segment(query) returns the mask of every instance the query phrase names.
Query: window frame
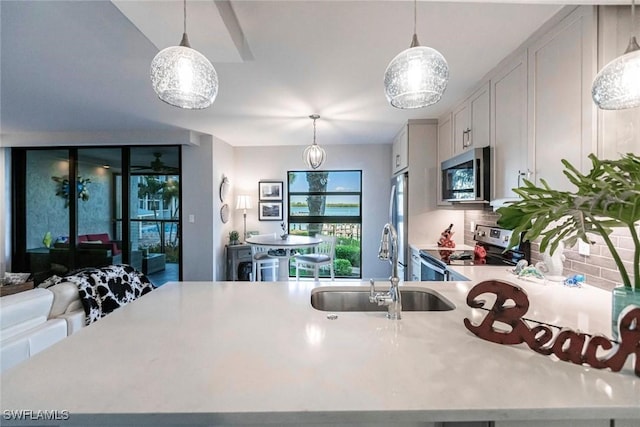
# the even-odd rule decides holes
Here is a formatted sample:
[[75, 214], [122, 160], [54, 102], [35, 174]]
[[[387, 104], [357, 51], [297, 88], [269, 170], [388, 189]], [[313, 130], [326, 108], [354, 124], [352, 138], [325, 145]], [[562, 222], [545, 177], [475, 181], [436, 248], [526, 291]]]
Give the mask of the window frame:
[[[317, 171], [305, 170], [287, 170], [287, 232], [291, 232], [291, 226], [297, 224], [357, 224], [360, 230], [359, 249], [359, 271], [357, 275], [349, 276], [342, 276], [345, 278], [362, 279], [362, 266], [363, 204], [363, 171], [358, 169], [341, 169], [337, 170], [321, 170]], [[292, 198], [297, 196], [358, 196], [359, 212], [358, 216], [316, 216], [291, 215], [291, 204]], [[291, 191], [291, 185], [290, 176], [293, 172], [295, 174], [318, 173], [357, 173], [359, 176], [359, 187], [360, 191], [328, 191], [324, 192], [310, 191], [305, 192]]]

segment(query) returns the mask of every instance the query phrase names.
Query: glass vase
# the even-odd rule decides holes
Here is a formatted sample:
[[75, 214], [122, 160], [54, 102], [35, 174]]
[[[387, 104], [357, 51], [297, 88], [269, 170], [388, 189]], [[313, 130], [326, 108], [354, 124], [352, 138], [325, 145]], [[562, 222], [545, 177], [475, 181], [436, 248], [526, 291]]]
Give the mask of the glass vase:
[[618, 320], [620, 314], [627, 306], [632, 305], [640, 307], [640, 290], [623, 286], [620, 286], [613, 289], [612, 302], [612, 318], [611, 316], [612, 333], [613, 339], [617, 341], [619, 339], [618, 328]]

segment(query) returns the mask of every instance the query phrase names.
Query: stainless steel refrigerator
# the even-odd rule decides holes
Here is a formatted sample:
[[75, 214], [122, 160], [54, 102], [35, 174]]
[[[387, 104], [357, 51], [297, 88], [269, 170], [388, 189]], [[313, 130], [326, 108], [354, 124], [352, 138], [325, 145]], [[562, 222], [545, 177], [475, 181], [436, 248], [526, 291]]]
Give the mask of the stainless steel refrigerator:
[[409, 259], [408, 242], [408, 200], [407, 196], [408, 180], [408, 173], [407, 172], [396, 175], [392, 178], [391, 185], [391, 190], [389, 212], [390, 221], [396, 229], [398, 236], [398, 275], [401, 280], [407, 280], [408, 269], [407, 268], [407, 263]]

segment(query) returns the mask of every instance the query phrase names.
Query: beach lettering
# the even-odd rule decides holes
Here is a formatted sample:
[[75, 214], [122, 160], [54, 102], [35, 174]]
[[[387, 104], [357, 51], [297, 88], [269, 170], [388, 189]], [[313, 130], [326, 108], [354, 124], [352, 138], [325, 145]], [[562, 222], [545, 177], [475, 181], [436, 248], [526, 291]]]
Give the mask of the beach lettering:
[[[598, 369], [608, 368], [615, 372], [620, 371], [630, 355], [635, 355], [635, 374], [640, 378], [640, 307], [628, 306], [620, 315], [618, 322], [620, 334], [620, 342], [616, 343], [601, 335], [594, 336], [565, 328], [561, 328], [533, 320], [525, 319], [538, 325], [530, 328], [523, 318], [529, 307], [529, 300], [524, 289], [505, 282], [491, 280], [482, 282], [471, 289], [467, 296], [467, 304], [473, 308], [484, 308], [485, 301], [477, 298], [485, 294], [494, 294], [496, 298], [495, 302], [479, 325], [474, 325], [468, 317], [463, 320], [467, 329], [480, 338], [496, 343], [509, 345], [525, 343], [534, 351], [544, 355], [555, 355], [558, 359], [580, 365], [585, 364]], [[496, 323], [508, 326], [510, 330], [496, 328]], [[616, 348], [605, 355], [598, 356], [598, 352], [610, 350]], [[560, 329], [560, 333], [554, 334], [551, 327]]]

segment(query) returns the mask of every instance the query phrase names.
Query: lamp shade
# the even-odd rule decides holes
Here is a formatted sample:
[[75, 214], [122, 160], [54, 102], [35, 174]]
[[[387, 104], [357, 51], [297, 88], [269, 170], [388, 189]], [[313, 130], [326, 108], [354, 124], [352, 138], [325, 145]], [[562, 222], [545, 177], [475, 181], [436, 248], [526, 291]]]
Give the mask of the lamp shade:
[[425, 107], [437, 103], [441, 98], [447, 86], [449, 75], [448, 65], [443, 55], [433, 48], [422, 46], [415, 46], [400, 52], [389, 64], [385, 72], [384, 81], [385, 94], [389, 103], [394, 107], [402, 109], [411, 109]]
[[252, 207], [252, 201], [250, 196], [246, 195], [238, 195], [237, 198], [236, 209], [251, 209]]
[[610, 62], [599, 72], [594, 80], [592, 88], [592, 97], [597, 106], [602, 109], [609, 110], [617, 110], [637, 107], [640, 106], [640, 50], [634, 36], [632, 37], [626, 53]]
[[304, 150], [303, 155], [303, 159], [308, 168], [316, 169], [322, 165], [326, 158], [326, 154], [325, 150], [316, 143], [316, 121], [321, 117], [317, 114], [313, 114], [309, 116], [313, 121], [314, 132], [313, 133], [313, 143]]
[[151, 64], [151, 78], [153, 89], [161, 100], [176, 107], [187, 109], [201, 109], [209, 107], [214, 101], [218, 92], [218, 76], [213, 66], [205, 56], [188, 46], [185, 32], [182, 45], [165, 48], [154, 57]]
[[307, 166], [313, 169], [319, 168], [323, 163], [326, 157], [325, 150], [314, 142], [313, 144], [305, 148], [303, 155], [303, 158]]

